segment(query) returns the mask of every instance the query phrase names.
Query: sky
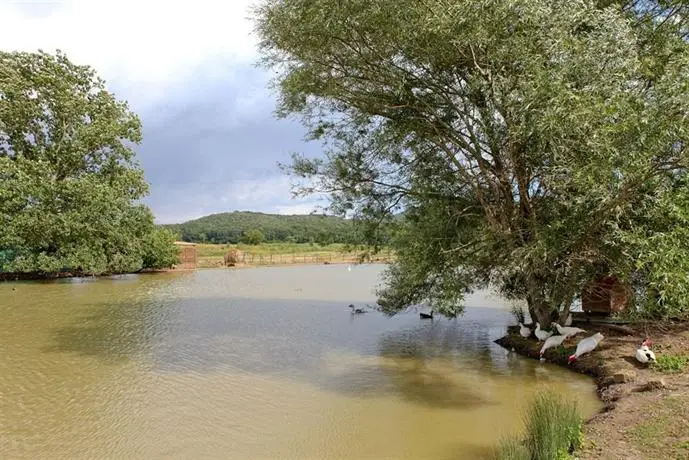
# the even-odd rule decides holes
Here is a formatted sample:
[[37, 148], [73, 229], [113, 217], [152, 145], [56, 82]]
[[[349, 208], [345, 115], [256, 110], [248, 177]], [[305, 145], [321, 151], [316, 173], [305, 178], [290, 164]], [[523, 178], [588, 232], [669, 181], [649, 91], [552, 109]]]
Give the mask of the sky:
[[303, 141], [305, 130], [298, 122], [275, 118], [276, 96], [268, 87], [268, 72], [255, 66], [258, 57], [249, 8], [256, 0], [245, 0], [165, 2], [154, 0], [92, 0], [56, 1], [0, 0], [0, 47], [6, 51], [63, 51], [74, 63], [91, 65], [106, 80], [108, 88], [120, 99], [127, 100], [132, 110], [138, 114], [143, 124], [143, 142], [135, 149], [151, 189], [145, 201], [152, 208], [158, 223], [174, 223], [218, 212], [249, 210], [286, 214], [305, 214], [319, 204], [316, 198], [292, 199], [289, 180], [277, 166], [277, 162], [288, 162], [291, 153], [296, 151], [311, 155], [319, 154], [320, 145]]

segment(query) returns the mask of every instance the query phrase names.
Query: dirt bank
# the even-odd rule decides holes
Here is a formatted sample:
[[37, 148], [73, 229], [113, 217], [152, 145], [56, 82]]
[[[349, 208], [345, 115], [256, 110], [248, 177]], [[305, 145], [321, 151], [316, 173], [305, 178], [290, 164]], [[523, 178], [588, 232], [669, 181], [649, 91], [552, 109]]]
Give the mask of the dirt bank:
[[[653, 340], [652, 350], [658, 355], [689, 355], [689, 322], [659, 325], [648, 323], [629, 326], [627, 332], [604, 324], [574, 323], [587, 332], [565, 342], [564, 346], [547, 350], [543, 357], [548, 361], [595, 378], [599, 396], [605, 405], [603, 412], [588, 421], [584, 429], [585, 439], [584, 448], [575, 454], [578, 459], [623, 459], [627, 460], [646, 459], [680, 459], [689, 460], [689, 369], [670, 374], [637, 362], [634, 356], [644, 338], [649, 337]], [[508, 334], [495, 342], [500, 345], [530, 358], [539, 359], [539, 352], [542, 344], [533, 337], [526, 339], [520, 336], [518, 326], [508, 327]], [[567, 357], [573, 353], [579, 340], [599, 331], [606, 337], [593, 352], [568, 365]]]

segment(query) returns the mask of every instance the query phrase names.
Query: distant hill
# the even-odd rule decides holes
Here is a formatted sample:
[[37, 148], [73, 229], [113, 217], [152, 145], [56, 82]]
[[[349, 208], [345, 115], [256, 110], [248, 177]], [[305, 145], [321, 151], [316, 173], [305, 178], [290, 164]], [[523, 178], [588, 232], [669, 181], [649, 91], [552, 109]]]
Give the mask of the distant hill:
[[218, 243], [222, 244], [242, 242], [246, 233], [260, 230], [265, 237], [265, 241], [306, 243], [311, 242], [326, 244], [331, 243], [345, 243], [356, 244], [362, 242], [362, 238], [358, 234], [352, 221], [339, 217], [316, 215], [282, 215], [243, 211], [237, 211], [210, 215], [179, 224], [172, 224], [163, 226], [177, 233], [183, 241], [202, 243]]

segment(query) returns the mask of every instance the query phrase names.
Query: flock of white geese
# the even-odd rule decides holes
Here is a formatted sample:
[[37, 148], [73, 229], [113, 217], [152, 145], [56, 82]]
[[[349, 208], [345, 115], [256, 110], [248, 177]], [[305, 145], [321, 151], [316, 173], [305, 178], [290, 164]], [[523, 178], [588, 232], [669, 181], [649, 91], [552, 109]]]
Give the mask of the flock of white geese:
[[[566, 321], [564, 327], [555, 322], [551, 323], [551, 328], [557, 331], [557, 335], [552, 332], [541, 329], [540, 323], [536, 322], [536, 326], [533, 331], [521, 322], [519, 322], [520, 330], [520, 335], [525, 338], [531, 337], [532, 333], [535, 335], [539, 342], [544, 342], [539, 354], [541, 361], [545, 360], [543, 357], [546, 350], [561, 346], [564, 341], [579, 334], [586, 333], [586, 330], [576, 327], [572, 327], [572, 316], [571, 312]], [[573, 362], [583, 355], [592, 352], [604, 338], [603, 334], [597, 332], [590, 336], [582, 339], [578, 343], [575, 352], [568, 357], [568, 364]], [[647, 338], [642, 343], [640, 348], [636, 350], [635, 356], [638, 361], [645, 364], [655, 361], [655, 353], [649, 349], [653, 342]]]

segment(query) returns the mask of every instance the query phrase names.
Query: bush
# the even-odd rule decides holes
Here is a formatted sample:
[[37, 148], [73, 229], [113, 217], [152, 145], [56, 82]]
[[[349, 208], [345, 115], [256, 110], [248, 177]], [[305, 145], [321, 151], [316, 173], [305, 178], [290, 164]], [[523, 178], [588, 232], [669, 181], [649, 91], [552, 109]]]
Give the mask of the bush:
[[156, 228], [142, 239], [142, 250], [143, 268], [148, 269], [155, 269], [170, 268], [175, 264], [179, 263], [179, 249], [174, 243], [176, 235], [167, 229]]
[[497, 458], [501, 460], [525, 459], [540, 460], [549, 460], [570, 458], [570, 453], [580, 446], [583, 421], [575, 401], [563, 401], [559, 396], [549, 393], [539, 393], [530, 404], [525, 416], [525, 437], [523, 443], [514, 438], [508, 438], [502, 441], [497, 451]]
[[256, 245], [260, 244], [265, 240], [265, 236], [261, 230], [256, 229], [252, 229], [245, 232], [243, 238], [243, 242], [250, 245]]

